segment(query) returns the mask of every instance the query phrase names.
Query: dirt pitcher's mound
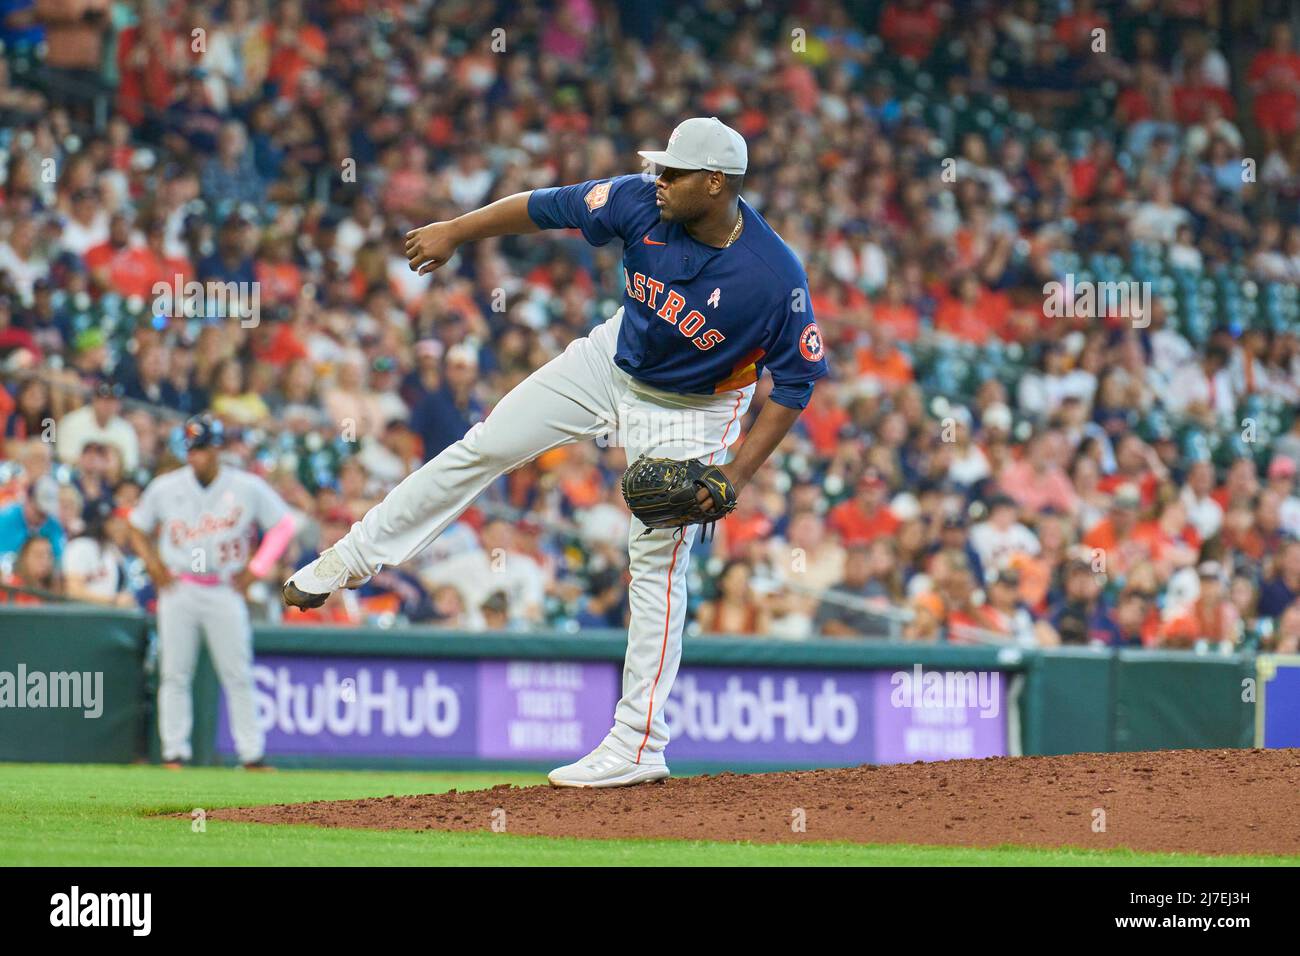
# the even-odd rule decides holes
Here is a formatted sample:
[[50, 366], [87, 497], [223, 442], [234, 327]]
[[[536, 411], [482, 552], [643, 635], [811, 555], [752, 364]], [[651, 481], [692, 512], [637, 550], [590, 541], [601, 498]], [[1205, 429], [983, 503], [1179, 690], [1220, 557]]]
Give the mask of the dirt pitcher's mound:
[[621, 789], [581, 790], [502, 786], [483, 791], [212, 810], [211, 819], [385, 829], [484, 830], [571, 837], [692, 839], [767, 842], [836, 841], [987, 846], [1009, 844], [1225, 854], [1300, 854], [1300, 815], [1295, 808], [1300, 786], [1300, 749], [1143, 752], [971, 760], [777, 773], [688, 777]]

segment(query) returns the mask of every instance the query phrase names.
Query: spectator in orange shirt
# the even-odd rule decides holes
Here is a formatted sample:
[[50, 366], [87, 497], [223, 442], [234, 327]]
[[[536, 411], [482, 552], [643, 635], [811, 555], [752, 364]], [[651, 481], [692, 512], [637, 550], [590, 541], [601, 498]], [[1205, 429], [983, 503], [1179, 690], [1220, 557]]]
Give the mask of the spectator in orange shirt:
[[1132, 538], [1138, 524], [1141, 502], [1141, 497], [1136, 484], [1123, 484], [1115, 491], [1108, 514], [1089, 530], [1081, 542], [1088, 548], [1103, 555], [1107, 572], [1122, 576], [1138, 561], [1147, 558], [1147, 548]]
[[876, 382], [887, 392], [892, 392], [901, 386], [909, 384], [914, 381], [914, 373], [910, 361], [883, 331], [878, 331], [872, 335], [871, 345], [859, 349], [857, 353], [858, 371], [863, 378]]
[[842, 429], [850, 422], [850, 416], [832, 389], [815, 389], [807, 407], [800, 417], [799, 422], [818, 455], [829, 458], [833, 457], [839, 444]]
[[977, 344], [982, 344], [1003, 334], [1009, 314], [1009, 307], [1005, 296], [985, 289], [974, 273], [967, 272], [957, 280], [952, 294], [941, 301], [936, 311], [934, 324], [937, 331]]
[[773, 525], [771, 520], [762, 508], [760, 495], [748, 495], [749, 501], [745, 502], [743, 494], [735, 510], [722, 522], [717, 526], [717, 549], [729, 559], [738, 559], [745, 555], [751, 542], [763, 540], [771, 534]]
[[881, 300], [872, 306], [872, 321], [874, 329], [894, 341], [910, 342], [915, 341], [919, 333], [919, 317], [916, 309], [906, 302], [904, 284], [900, 278], [893, 276], [886, 283]]
[[1140, 523], [1132, 532], [1132, 539], [1145, 547], [1156, 566], [1161, 579], [1166, 580], [1177, 569], [1195, 564], [1201, 542], [1197, 533], [1187, 520], [1186, 509], [1181, 500], [1172, 499], [1162, 507], [1156, 519]]
[[302, 289], [301, 271], [292, 258], [292, 240], [288, 233], [269, 231], [263, 240], [255, 266], [256, 279], [260, 284], [260, 303], [263, 307], [294, 303]]
[[863, 544], [869, 544], [881, 535], [893, 535], [902, 523], [890, 509], [886, 500], [888, 489], [886, 482], [878, 469], [868, 468], [859, 481], [855, 496], [832, 509], [828, 516], [827, 526], [839, 536], [842, 544], [847, 548]]
[[327, 38], [323, 32], [304, 18], [300, 0], [280, 0], [274, 7], [274, 22], [267, 23], [264, 30], [270, 50], [267, 80], [276, 85], [281, 99], [292, 100], [297, 99], [302, 75], [309, 69], [322, 66], [326, 62]]
[[1216, 561], [1202, 562], [1198, 569], [1200, 592], [1195, 602], [1183, 613], [1173, 617], [1165, 623], [1161, 633], [1161, 642], [1164, 646], [1186, 648], [1194, 646], [1200, 640], [1234, 645], [1238, 642], [1240, 618], [1236, 607], [1228, 598], [1224, 584], [1222, 566]]

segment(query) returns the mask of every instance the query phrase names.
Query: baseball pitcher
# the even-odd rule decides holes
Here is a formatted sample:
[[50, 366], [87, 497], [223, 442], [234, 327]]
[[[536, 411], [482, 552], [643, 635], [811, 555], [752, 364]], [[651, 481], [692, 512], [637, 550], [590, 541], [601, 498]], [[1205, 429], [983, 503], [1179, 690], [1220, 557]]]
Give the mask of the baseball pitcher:
[[[157, 477], [146, 487], [130, 518], [136, 550], [143, 558], [158, 592], [157, 612], [160, 676], [158, 706], [163, 763], [176, 768], [191, 759], [192, 699], [191, 688], [202, 632], [224, 691], [238, 758], [247, 769], [263, 769], [264, 735], [256, 721], [252, 689], [252, 631], [244, 593], [253, 580], [266, 576], [293, 536], [296, 525], [285, 503], [262, 478], [219, 463], [219, 450], [226, 441], [221, 421], [206, 414], [190, 419], [184, 428], [188, 465]], [[255, 525], [264, 531], [259, 549], [251, 553]]]
[[[811, 311], [805, 273], [791, 249], [739, 195], [748, 161], [745, 140], [716, 118], [691, 118], [676, 127], [665, 150], [639, 153], [658, 169], [657, 177], [637, 174], [516, 194], [451, 221], [433, 223], [408, 233], [406, 250], [411, 268], [424, 276], [445, 264], [462, 243], [494, 236], [576, 227], [593, 246], [623, 240], [624, 296], [620, 310], [508, 393], [485, 420], [406, 479], [317, 560], [294, 573], [282, 591], [287, 605], [317, 607], [336, 589], [358, 586], [381, 567], [405, 562], [441, 534], [495, 478], [554, 447], [615, 432], [625, 446], [630, 464], [622, 488], [633, 515], [629, 539], [631, 616], [622, 690], [611, 731], [591, 754], [548, 775], [553, 786], [609, 788], [668, 777], [664, 751], [670, 739], [662, 711], [678, 669], [685, 616], [688, 558], [699, 529], [734, 508], [737, 495], [797, 419], [827, 367], [821, 336]], [[773, 389], [744, 443], [733, 457], [745, 413], [764, 367], [772, 373]]]

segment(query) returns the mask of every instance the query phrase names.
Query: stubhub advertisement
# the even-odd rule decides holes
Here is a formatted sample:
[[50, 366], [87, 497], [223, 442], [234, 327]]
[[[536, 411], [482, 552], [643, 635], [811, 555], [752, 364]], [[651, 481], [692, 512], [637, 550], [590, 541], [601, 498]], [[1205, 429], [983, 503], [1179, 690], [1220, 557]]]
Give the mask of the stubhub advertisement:
[[[554, 763], [581, 756], [598, 744], [610, 727], [620, 692], [621, 667], [615, 662], [474, 660], [269, 655], [256, 658], [254, 673], [256, 715], [267, 736], [267, 756], [378, 758], [386, 757]], [[729, 667], [683, 667], [662, 711], [670, 730], [669, 760], [704, 764], [784, 767], [850, 765], [1003, 755], [1007, 754], [1006, 675], [996, 672], [849, 670]], [[218, 726], [218, 753], [234, 754], [224, 699]]]

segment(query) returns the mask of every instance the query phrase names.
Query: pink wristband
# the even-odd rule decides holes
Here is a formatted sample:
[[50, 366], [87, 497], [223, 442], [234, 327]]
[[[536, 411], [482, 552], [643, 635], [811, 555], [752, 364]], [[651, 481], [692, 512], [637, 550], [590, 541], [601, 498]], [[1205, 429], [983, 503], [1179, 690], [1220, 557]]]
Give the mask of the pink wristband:
[[295, 521], [291, 515], [286, 515], [273, 527], [267, 531], [256, 553], [248, 565], [249, 569], [256, 577], [260, 578], [266, 575], [292, 539], [296, 529]]

